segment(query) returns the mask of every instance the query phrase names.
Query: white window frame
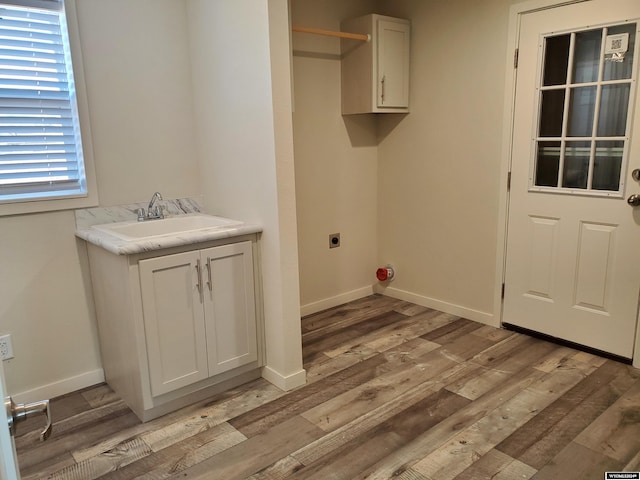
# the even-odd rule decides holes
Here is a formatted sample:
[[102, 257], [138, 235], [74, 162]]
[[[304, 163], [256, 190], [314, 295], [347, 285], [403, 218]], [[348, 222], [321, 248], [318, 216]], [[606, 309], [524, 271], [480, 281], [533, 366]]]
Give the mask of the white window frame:
[[[609, 24], [590, 25], [579, 29], [575, 29], [559, 32], [551, 32], [541, 35], [538, 53], [537, 77], [538, 81], [537, 117], [533, 123], [529, 181], [529, 192], [551, 193], [565, 195], [619, 198], [624, 197], [625, 185], [625, 173], [627, 169], [629, 153], [629, 142], [633, 120], [633, 107], [635, 103], [638, 63], [638, 54], [634, 53], [631, 78], [607, 80], [600, 78], [594, 81], [574, 83], [570, 77], [564, 85], [543, 86], [543, 81], [546, 40], [551, 37], [562, 35], [574, 35], [581, 32], [599, 30], [603, 33], [600, 63], [604, 63], [604, 45], [607, 29], [611, 27], [633, 24], [640, 25], [640, 19], [629, 19], [624, 22]], [[540, 118], [542, 106], [542, 91], [548, 91], [565, 89], [565, 110], [569, 109], [570, 90], [578, 88], [595, 87], [599, 90], [604, 87], [613, 85], [629, 85], [628, 111], [626, 125], [626, 133], [622, 136], [597, 136], [595, 128], [592, 135], [583, 137], [571, 136], [564, 132], [558, 137], [539, 137]], [[596, 145], [597, 141], [618, 141], [624, 143], [619, 178], [619, 185], [618, 190], [600, 190], [592, 188], [591, 182], [596, 154]], [[561, 187], [566, 144], [572, 142], [590, 142], [589, 153], [590, 160], [588, 185], [583, 188]], [[538, 155], [537, 142], [561, 142], [558, 186], [539, 186], [535, 184], [535, 179]], [[598, 94], [593, 114], [593, 123], [597, 126], [599, 107], [600, 95]], [[636, 35], [635, 44], [635, 53], [640, 49], [640, 35]], [[570, 48], [574, 48], [573, 39]]]
[[[69, 37], [79, 121], [82, 134], [82, 147], [84, 163], [84, 172], [87, 191], [86, 195], [77, 197], [58, 197], [29, 200], [20, 200], [4, 202], [0, 202], [0, 216], [63, 210], [92, 207], [98, 205], [98, 196], [97, 185], [93, 155], [93, 150], [87, 98], [76, 8], [76, 0], [64, 0], [64, 9]], [[8, 3], [23, 3], [26, 7], [30, 4], [29, 0], [9, 0]]]

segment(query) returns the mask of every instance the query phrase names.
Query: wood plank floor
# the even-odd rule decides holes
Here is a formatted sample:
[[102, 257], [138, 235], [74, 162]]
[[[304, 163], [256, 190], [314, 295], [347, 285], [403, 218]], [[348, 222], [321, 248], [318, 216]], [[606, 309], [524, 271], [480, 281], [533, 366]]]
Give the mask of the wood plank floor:
[[509, 331], [490, 328], [471, 321], [382, 296], [371, 296], [303, 319], [304, 358], [309, 384], [285, 394], [261, 379], [143, 425], [105, 384], [52, 400], [55, 432], [47, 442], [39, 443], [36, 418], [23, 425], [16, 440], [23, 479], [153, 479], [176, 478], [201, 479], [304, 479], [499, 480], [530, 479], [575, 480], [603, 479], [605, 471], [640, 471], [640, 372], [627, 365]]

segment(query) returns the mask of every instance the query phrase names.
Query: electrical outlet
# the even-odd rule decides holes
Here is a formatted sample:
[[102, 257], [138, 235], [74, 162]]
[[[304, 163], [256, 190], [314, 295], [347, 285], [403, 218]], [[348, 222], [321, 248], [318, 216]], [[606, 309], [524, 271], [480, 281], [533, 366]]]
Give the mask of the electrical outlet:
[[7, 334], [7, 335], [0, 336], [0, 360], [6, 360], [14, 358], [13, 349], [11, 340], [11, 336]]
[[329, 235], [329, 248], [335, 248], [340, 246], [340, 233], [334, 233]]

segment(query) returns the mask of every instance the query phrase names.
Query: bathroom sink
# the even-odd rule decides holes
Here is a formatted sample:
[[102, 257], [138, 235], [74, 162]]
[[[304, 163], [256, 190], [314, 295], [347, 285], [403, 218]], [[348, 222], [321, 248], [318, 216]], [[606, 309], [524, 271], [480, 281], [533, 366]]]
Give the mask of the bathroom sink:
[[91, 228], [111, 235], [126, 241], [132, 241], [170, 235], [177, 235], [202, 231], [229, 229], [242, 224], [243, 222], [220, 217], [202, 214], [187, 214], [155, 220], [149, 220], [142, 222], [134, 221], [120, 222], [97, 225], [93, 225]]

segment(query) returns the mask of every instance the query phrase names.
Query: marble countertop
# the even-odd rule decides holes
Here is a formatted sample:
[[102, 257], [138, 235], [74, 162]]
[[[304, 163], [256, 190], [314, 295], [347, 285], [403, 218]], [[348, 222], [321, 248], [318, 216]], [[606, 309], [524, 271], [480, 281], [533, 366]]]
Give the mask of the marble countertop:
[[[141, 203], [111, 207], [104, 207], [76, 210], [76, 236], [117, 255], [127, 255], [168, 248], [228, 238], [261, 232], [263, 228], [257, 224], [243, 223], [224, 228], [212, 228], [180, 233], [173, 235], [165, 235], [135, 240], [124, 240], [104, 232], [91, 228], [92, 226], [118, 222], [135, 221], [137, 217], [137, 209], [147, 207], [146, 203]], [[169, 217], [197, 213], [204, 213], [198, 202], [192, 199], [162, 200], [165, 216]]]

